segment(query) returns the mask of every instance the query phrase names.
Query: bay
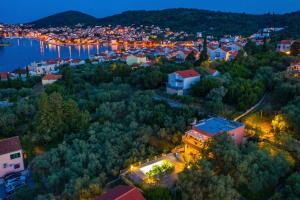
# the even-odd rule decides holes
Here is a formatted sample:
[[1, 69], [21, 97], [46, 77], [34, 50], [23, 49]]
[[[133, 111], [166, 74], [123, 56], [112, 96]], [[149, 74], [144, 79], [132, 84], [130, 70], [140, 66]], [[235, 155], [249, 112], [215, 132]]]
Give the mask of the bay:
[[70, 58], [75, 59], [87, 59], [90, 55], [94, 55], [104, 51], [109, 50], [109, 47], [102, 45], [91, 45], [85, 46], [81, 45], [77, 46], [60, 46], [48, 44], [44, 42], [35, 39], [23, 38], [13, 38], [7, 39], [11, 44], [11, 46], [0, 47], [0, 72], [8, 71], [9, 72], [19, 68], [23, 68], [29, 65], [33, 62], [37, 62], [54, 59], [66, 59]]

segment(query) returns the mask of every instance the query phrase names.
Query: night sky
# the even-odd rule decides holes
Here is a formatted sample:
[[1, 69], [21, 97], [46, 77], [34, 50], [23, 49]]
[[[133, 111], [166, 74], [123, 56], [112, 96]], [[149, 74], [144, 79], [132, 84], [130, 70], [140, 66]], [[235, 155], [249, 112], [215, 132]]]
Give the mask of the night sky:
[[300, 0], [1, 0], [0, 22], [11, 23], [19, 23], [28, 22], [59, 12], [69, 10], [75, 10], [87, 13], [97, 17], [102, 17], [119, 13], [128, 10], [140, 10], [142, 9], [153, 10], [169, 8], [195, 8], [213, 10], [237, 12], [253, 13], [258, 14], [270, 12], [281, 13], [291, 12], [293, 11], [300, 10]]

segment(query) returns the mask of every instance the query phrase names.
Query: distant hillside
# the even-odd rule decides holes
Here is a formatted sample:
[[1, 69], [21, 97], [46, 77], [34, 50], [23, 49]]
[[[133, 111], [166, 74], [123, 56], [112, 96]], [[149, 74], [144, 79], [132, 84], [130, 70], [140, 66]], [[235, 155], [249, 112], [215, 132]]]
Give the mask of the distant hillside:
[[286, 32], [288, 32], [294, 36], [300, 36], [300, 11], [292, 13], [280, 15], [272, 14], [257, 15], [238, 13], [219, 12], [194, 9], [165, 9], [167, 10], [149, 11], [129, 11], [119, 14], [99, 19], [93, 17], [79, 12], [74, 12], [74, 11], [62, 13], [45, 18], [32, 23], [39, 27], [44, 26], [50, 26], [73, 25], [79, 23], [83, 23], [87, 25], [92, 25], [96, 24], [101, 25], [133, 25], [131, 24], [140, 25], [157, 25], [161, 27], [168, 27], [179, 32], [181, 30], [193, 33], [200, 31], [205, 31], [209, 33], [220, 35], [227, 34], [237, 34], [248, 35], [255, 32], [259, 29], [265, 27], [287, 27]]
[[31, 24], [38, 28], [43, 27], [48, 27], [69, 26], [73, 26], [79, 23], [82, 23], [86, 25], [94, 25], [98, 23], [97, 18], [77, 11], [66, 11], [68, 12], [64, 12], [52, 15], [38, 20], [30, 23]]

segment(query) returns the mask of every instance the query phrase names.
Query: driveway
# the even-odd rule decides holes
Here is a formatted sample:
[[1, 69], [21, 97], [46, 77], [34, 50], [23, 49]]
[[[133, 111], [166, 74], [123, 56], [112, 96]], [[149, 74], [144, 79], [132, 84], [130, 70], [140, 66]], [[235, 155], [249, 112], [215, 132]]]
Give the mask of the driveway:
[[[0, 200], [1, 200], [8, 196], [5, 191], [5, 188], [3, 179], [1, 177], [0, 182]], [[29, 171], [25, 170], [21, 172], [22, 174], [22, 175], [26, 176], [26, 184], [33, 184], [32, 178], [30, 177], [28, 172]]]
[[1, 181], [0, 188], [0, 198], [1, 200], [5, 198], [6, 196], [5, 189], [3, 181]]

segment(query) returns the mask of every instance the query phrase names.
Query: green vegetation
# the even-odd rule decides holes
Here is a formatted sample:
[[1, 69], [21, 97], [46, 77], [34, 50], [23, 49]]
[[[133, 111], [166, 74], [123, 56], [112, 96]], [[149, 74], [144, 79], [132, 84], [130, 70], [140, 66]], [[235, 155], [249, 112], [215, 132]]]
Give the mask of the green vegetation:
[[154, 165], [149, 172], [148, 172], [145, 174], [149, 177], [159, 176], [160, 177], [166, 174], [168, 174], [172, 172], [173, 170], [174, 172], [174, 166], [171, 162], [164, 160], [162, 165]]
[[300, 17], [299, 12], [290, 13], [281, 15], [275, 14], [256, 15], [240, 13], [231, 13], [202, 10], [192, 9], [165, 9], [167, 10], [153, 11], [128, 11], [113, 16], [97, 19], [93, 17], [79, 12], [71, 11], [61, 13], [41, 19], [31, 23], [37, 27], [41, 27], [75, 25], [79, 23], [87, 25], [133, 25], [131, 24], [140, 25], [157, 25], [163, 28], [169, 27], [171, 30], [180, 31], [186, 31], [190, 33], [203, 32], [220, 36], [226, 34], [249, 35], [257, 31], [262, 28], [273, 26], [274, 27], [287, 27], [283, 32], [286, 37], [299, 37], [300, 35], [299, 31]]
[[[202, 150], [203, 159], [194, 164], [180, 175], [175, 192], [157, 188], [146, 190], [146, 196], [150, 199], [218, 199], [266, 199], [280, 195], [292, 199], [297, 194], [298, 182], [297, 171], [300, 159], [299, 134], [299, 114], [300, 80], [290, 76], [285, 72], [287, 65], [297, 58], [274, 52], [272, 41], [263, 46], [259, 47], [250, 42], [233, 62], [202, 62], [200, 67], [191, 59], [179, 66], [163, 58], [156, 58], [157, 63], [153, 67], [132, 69], [123, 62], [103, 63], [97, 66], [88, 64], [74, 68], [67, 66], [61, 68], [63, 79], [43, 88], [33, 80], [31, 85], [27, 86], [28, 82], [21, 82], [20, 86], [1, 82], [0, 101], [8, 100], [14, 105], [0, 107], [0, 133], [2, 138], [17, 135], [21, 136], [23, 147], [31, 162], [32, 175], [35, 182], [31, 198], [42, 199], [91, 199], [102, 193], [107, 183], [116, 178], [121, 170], [133, 164], [150, 159], [164, 152], [168, 152], [181, 143], [181, 137], [184, 131], [190, 128], [190, 124], [195, 118], [201, 119], [211, 113], [221, 114], [225, 116], [234, 116], [254, 105], [267, 93], [268, 101], [263, 103], [262, 115], [271, 128], [266, 133], [251, 126], [247, 127], [248, 141], [238, 148], [225, 133], [217, 137]], [[174, 71], [191, 68], [195, 64], [203, 79], [193, 87], [190, 97], [179, 97], [169, 96], [163, 93], [168, 74]], [[153, 169], [149, 175], [163, 174], [174, 167], [167, 165]], [[182, 106], [173, 109], [166, 100], [156, 100], [158, 94], [175, 101]], [[20, 189], [15, 195], [17, 199], [27, 199], [26, 189]], [[221, 76], [211, 77], [208, 72], [211, 68], [221, 71]], [[279, 184], [285, 188], [283, 193], [277, 190]]]
[[66, 12], [60, 13], [49, 16], [42, 19], [36, 20], [38, 21], [31, 22], [35, 27], [39, 28], [43, 27], [47, 27], [68, 26], [74, 26], [80, 23], [87, 25], [96, 25], [97, 23], [97, 18], [77, 11], [68, 11]]
[[144, 191], [144, 195], [147, 200], [172, 200], [173, 198], [171, 193], [168, 189], [160, 187], [153, 187], [149, 188], [146, 188]]
[[243, 196], [247, 199], [266, 199], [273, 194], [273, 190], [279, 182], [281, 178], [285, 177], [293, 166], [289, 165], [283, 154], [280, 153], [275, 156], [270, 156], [266, 151], [258, 149], [257, 145], [250, 142], [240, 149], [235, 145], [227, 134], [221, 134], [223, 135], [216, 136], [211, 143], [207, 143], [207, 147], [202, 151], [203, 159], [197, 163], [180, 175], [180, 188], [182, 189], [184, 198], [193, 200], [200, 199], [239, 199]]

